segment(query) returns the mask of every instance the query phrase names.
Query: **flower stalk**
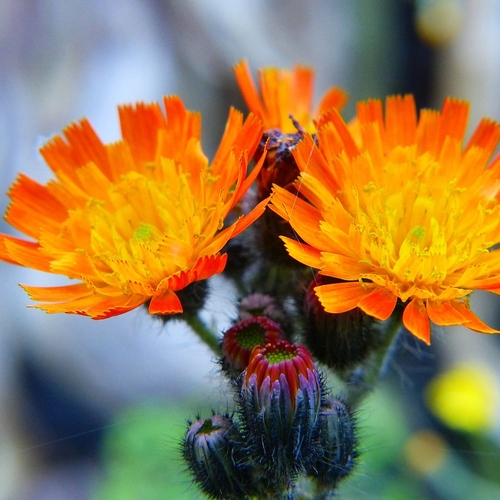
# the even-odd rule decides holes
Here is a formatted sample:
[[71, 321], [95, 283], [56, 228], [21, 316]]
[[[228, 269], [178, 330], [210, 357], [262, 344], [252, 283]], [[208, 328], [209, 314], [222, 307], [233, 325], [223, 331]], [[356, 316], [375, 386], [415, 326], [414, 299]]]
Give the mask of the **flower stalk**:
[[198, 314], [185, 314], [182, 318], [199, 338], [204, 344], [208, 346], [216, 357], [221, 357], [220, 338], [215, 334], [213, 330], [208, 327], [204, 321], [200, 318]]

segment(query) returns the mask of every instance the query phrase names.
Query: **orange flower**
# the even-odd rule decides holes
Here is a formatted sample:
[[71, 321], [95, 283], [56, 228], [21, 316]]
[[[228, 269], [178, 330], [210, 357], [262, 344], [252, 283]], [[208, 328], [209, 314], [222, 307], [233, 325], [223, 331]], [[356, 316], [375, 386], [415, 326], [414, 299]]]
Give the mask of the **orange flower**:
[[298, 132], [295, 125], [290, 118], [290, 114], [302, 128], [311, 133], [315, 131], [313, 121], [331, 108], [341, 109], [347, 101], [347, 94], [337, 87], [330, 88], [321, 100], [317, 109], [313, 113], [313, 96], [314, 72], [310, 67], [296, 66], [291, 70], [270, 67], [261, 69], [258, 74], [259, 84], [262, 97], [260, 97], [254, 82], [247, 62], [242, 60], [234, 68], [236, 78], [244, 98], [250, 110], [262, 119], [266, 130], [277, 128], [285, 134]]
[[164, 98], [166, 120], [158, 103], [119, 107], [122, 140], [113, 144], [103, 144], [86, 119], [63, 130], [65, 138], [57, 136], [41, 149], [41, 153], [57, 178], [43, 185], [21, 174], [10, 190], [11, 203], [5, 219], [34, 242], [0, 234], [0, 260], [80, 280], [78, 284], [53, 287], [23, 286], [33, 300], [44, 302], [35, 306], [51, 313], [59, 312], [74, 313], [100, 319], [124, 313], [149, 301], [149, 313], [166, 315], [183, 312], [183, 308], [176, 292], [194, 282], [224, 271], [227, 255], [220, 252], [229, 239], [240, 233], [264, 211], [266, 201], [224, 229], [224, 219], [256, 178], [262, 162], [247, 177], [247, 165], [262, 135], [262, 123], [252, 114], [244, 121], [241, 113], [231, 109], [223, 137], [211, 165], [202, 152], [200, 141], [201, 118], [199, 114], [187, 111], [178, 96]]
[[313, 112], [313, 97], [314, 73], [312, 69], [304, 66], [297, 66], [290, 70], [275, 68], [265, 68], [260, 70], [258, 74], [261, 98], [253, 80], [247, 62], [242, 60], [234, 68], [237, 81], [244, 98], [250, 110], [264, 121], [265, 132], [257, 152], [259, 158], [265, 147], [267, 151], [265, 163], [257, 179], [257, 190], [259, 200], [268, 197], [274, 183], [289, 188], [300, 173], [291, 153], [306, 131], [315, 133], [316, 121], [330, 109], [341, 109], [347, 101], [347, 94], [338, 88], [331, 88], [322, 99], [317, 110]]
[[468, 103], [447, 98], [441, 112], [423, 109], [418, 120], [412, 96], [387, 98], [384, 119], [382, 103], [377, 100], [360, 103], [357, 109], [357, 122], [351, 129], [335, 111], [331, 111], [319, 127], [316, 144], [311, 136], [306, 136], [293, 152], [302, 174], [295, 184], [307, 201], [275, 186], [272, 209], [287, 220], [304, 243], [283, 236], [289, 254], [303, 264], [319, 269], [321, 273], [344, 281], [316, 287], [315, 291], [327, 312], [341, 313], [357, 307], [383, 321], [391, 316], [398, 300], [404, 305], [403, 324], [417, 337], [430, 344], [430, 320], [439, 326], [460, 325], [483, 333], [499, 333], [483, 323], [470, 309], [467, 296], [477, 288], [500, 294], [500, 250], [491, 249], [500, 242], [500, 157], [487, 164], [500, 138], [500, 125], [487, 119], [481, 121], [466, 146], [462, 148], [468, 115]]

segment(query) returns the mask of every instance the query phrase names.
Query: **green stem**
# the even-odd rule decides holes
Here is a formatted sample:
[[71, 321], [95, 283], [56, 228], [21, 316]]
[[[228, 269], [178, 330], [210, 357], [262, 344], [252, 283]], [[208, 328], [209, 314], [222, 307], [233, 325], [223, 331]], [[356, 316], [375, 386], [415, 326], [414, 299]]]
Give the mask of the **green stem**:
[[215, 333], [201, 320], [197, 314], [188, 314], [183, 318], [186, 322], [191, 328], [198, 336], [213, 352], [217, 357], [221, 357], [220, 343], [219, 339]]
[[365, 365], [351, 372], [347, 378], [349, 384], [347, 388], [347, 403], [355, 408], [373, 388], [383, 373], [390, 358], [394, 342], [402, 328], [402, 315], [397, 309], [386, 323], [386, 327], [382, 341], [369, 360]]

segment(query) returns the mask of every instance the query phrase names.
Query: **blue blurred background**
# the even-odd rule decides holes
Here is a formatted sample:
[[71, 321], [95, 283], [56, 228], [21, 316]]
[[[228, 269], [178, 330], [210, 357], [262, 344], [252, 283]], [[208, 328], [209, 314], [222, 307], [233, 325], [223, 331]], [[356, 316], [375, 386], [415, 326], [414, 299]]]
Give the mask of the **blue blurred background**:
[[[87, 115], [104, 142], [119, 139], [116, 104], [160, 99], [165, 94], [180, 94], [188, 108], [203, 112], [204, 151], [213, 155], [231, 104], [245, 111], [232, 74], [232, 64], [245, 57], [253, 69], [268, 65], [286, 66], [301, 63], [316, 67], [316, 98], [331, 85], [343, 86], [351, 96], [344, 116], [352, 117], [355, 101], [395, 93], [414, 92], [418, 106], [440, 107], [445, 94], [470, 100], [472, 126], [484, 115], [500, 120], [500, 2], [465, 0], [239, 0], [0, 0], [0, 192], [4, 194], [20, 170], [43, 183], [52, 175], [36, 152], [41, 144], [72, 121]], [[165, 327], [141, 310], [102, 322], [26, 309], [29, 299], [16, 283], [61, 284], [60, 278], [0, 263], [0, 500], [123, 500], [200, 498], [184, 473], [177, 451], [187, 418], [228, 406], [227, 391], [209, 352], [185, 326], [174, 322]], [[406, 337], [380, 389], [366, 401], [358, 416], [363, 457], [357, 472], [341, 489], [341, 498], [378, 499], [433, 499], [500, 498], [500, 418], [498, 413], [499, 339], [456, 328], [436, 332], [430, 349]], [[428, 383], [466, 360], [483, 370], [469, 393], [478, 394], [480, 387], [488, 389], [482, 401], [465, 403], [490, 416], [487, 422], [466, 430], [452, 418], [440, 420], [427, 405]], [[212, 294], [205, 312], [222, 331], [235, 314], [231, 288], [220, 277], [211, 281]], [[498, 299], [478, 294], [472, 303], [485, 321], [499, 328]], [[9, 199], [0, 195], [0, 210], [4, 214]], [[2, 220], [0, 231], [12, 230]]]

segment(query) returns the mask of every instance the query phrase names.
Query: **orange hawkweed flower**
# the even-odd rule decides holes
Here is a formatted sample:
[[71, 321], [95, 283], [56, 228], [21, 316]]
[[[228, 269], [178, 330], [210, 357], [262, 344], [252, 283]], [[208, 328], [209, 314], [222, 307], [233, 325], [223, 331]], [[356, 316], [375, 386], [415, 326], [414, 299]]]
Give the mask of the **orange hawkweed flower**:
[[185, 109], [181, 100], [176, 96], [165, 98], [166, 119], [158, 103], [119, 107], [122, 140], [112, 144], [103, 144], [86, 119], [64, 129], [64, 137], [57, 136], [41, 148], [41, 154], [56, 176], [44, 186], [21, 174], [10, 189], [11, 204], [5, 217], [9, 223], [34, 241], [29, 241], [6, 235], [0, 235], [0, 260], [80, 280], [77, 284], [53, 287], [23, 286], [33, 300], [43, 302], [34, 306], [50, 313], [74, 313], [100, 319], [124, 313], [149, 301], [149, 313], [165, 315], [183, 312], [183, 307], [176, 293], [193, 282], [206, 279], [223, 271], [228, 256], [220, 252], [229, 239], [240, 233], [264, 211], [266, 201], [224, 229], [224, 219], [253, 182], [261, 166], [261, 161], [248, 176], [247, 165], [257, 146], [262, 133], [262, 123], [252, 114], [244, 121], [241, 112], [231, 109], [223, 137], [211, 165], [201, 149], [201, 115]]
[[276, 186], [271, 208], [288, 221], [304, 243], [283, 236], [289, 254], [303, 264], [319, 269], [321, 274], [343, 281], [315, 287], [316, 294], [327, 312], [340, 313], [359, 307], [366, 313], [383, 321], [391, 316], [399, 300], [404, 307], [402, 320], [408, 330], [426, 343], [430, 343], [430, 321], [438, 325], [460, 325], [483, 333], [499, 333], [484, 323], [470, 310], [467, 297], [473, 290], [485, 290], [500, 294], [500, 250], [491, 249], [500, 242], [500, 157], [487, 164], [500, 138], [500, 125], [487, 119], [481, 121], [467, 144], [463, 147], [468, 115], [468, 103], [447, 98], [441, 111], [423, 110], [418, 120], [413, 96], [387, 98], [384, 117], [382, 102], [374, 100], [358, 104], [356, 124], [350, 128], [335, 110], [329, 113], [317, 133], [317, 145], [311, 136], [306, 136], [292, 153], [302, 173], [296, 185], [304, 200]]
[[244, 60], [235, 65], [234, 70], [237, 81], [246, 103], [250, 110], [262, 119], [265, 129], [280, 129], [283, 134], [295, 133], [297, 130], [289, 115], [305, 130], [312, 133], [316, 130], [313, 121], [332, 108], [341, 109], [347, 103], [347, 93], [336, 87], [329, 89], [323, 97], [315, 111], [313, 109], [314, 72], [311, 68], [304, 66], [296, 66], [290, 70], [271, 67], [261, 69], [258, 73], [258, 79], [261, 97], [253, 80], [247, 61]]
[[332, 108], [340, 110], [347, 101], [347, 94], [337, 87], [330, 88], [322, 99], [317, 109], [313, 112], [314, 71], [310, 67], [296, 66], [290, 70], [270, 67], [261, 69], [258, 73], [258, 78], [261, 97], [254, 82], [247, 62], [243, 60], [234, 66], [235, 75], [241, 91], [249, 109], [264, 121], [265, 132], [257, 152], [259, 157], [265, 147], [267, 151], [265, 164], [257, 179], [258, 198], [262, 199], [268, 196], [274, 183], [288, 188], [299, 175], [299, 170], [292, 156], [291, 151], [303, 136], [305, 131], [315, 134], [316, 128], [315, 121]]

